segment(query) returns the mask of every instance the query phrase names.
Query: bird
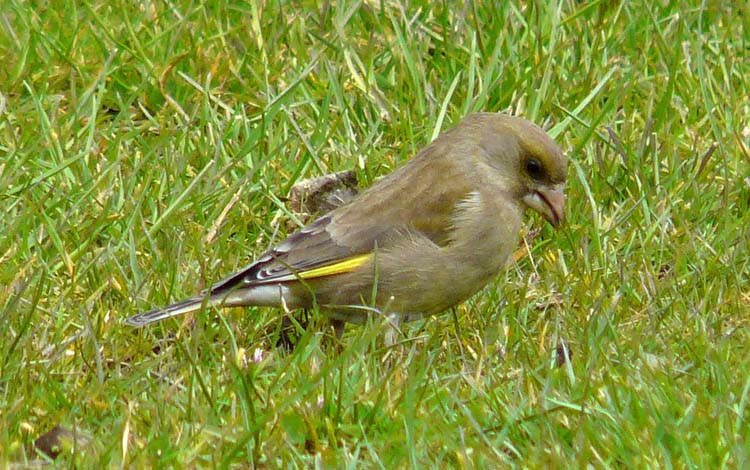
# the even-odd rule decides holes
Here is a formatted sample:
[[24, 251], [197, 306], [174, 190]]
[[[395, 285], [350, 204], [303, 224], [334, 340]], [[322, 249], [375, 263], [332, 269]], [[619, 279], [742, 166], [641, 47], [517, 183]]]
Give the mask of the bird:
[[332, 322], [364, 323], [370, 314], [388, 315], [405, 322], [441, 313], [470, 298], [501, 272], [518, 245], [527, 208], [538, 213], [556, 229], [565, 223], [564, 185], [567, 179], [567, 158], [554, 140], [539, 126], [523, 118], [500, 113], [480, 112], [471, 114], [417, 153], [413, 158], [354, 197], [351, 201], [322, 215], [258, 257], [252, 263], [210, 286], [197, 296], [126, 318], [125, 324], [139, 328], [164, 319], [212, 307], [264, 306], [291, 309], [319, 308]]

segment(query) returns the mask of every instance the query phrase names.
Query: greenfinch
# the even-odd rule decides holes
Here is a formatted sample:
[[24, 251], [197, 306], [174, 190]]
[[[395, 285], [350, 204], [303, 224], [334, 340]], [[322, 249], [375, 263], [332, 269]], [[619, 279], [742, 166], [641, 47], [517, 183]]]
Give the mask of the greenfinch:
[[125, 321], [130, 326], [141, 327], [157, 321], [209, 307], [268, 306], [294, 309], [318, 307], [333, 320], [360, 323], [370, 314], [395, 315], [398, 320], [406, 321], [443, 312], [472, 296], [502, 270], [518, 243], [525, 209], [533, 209], [556, 227], [565, 222], [563, 186], [567, 177], [567, 160], [554, 140], [539, 127], [524, 119], [497, 113], [477, 113], [471, 115], [427, 146], [403, 166], [378, 181], [347, 203], [318, 218], [284, 240], [241, 270], [214, 284], [199, 295], [176, 303], [132, 316]]

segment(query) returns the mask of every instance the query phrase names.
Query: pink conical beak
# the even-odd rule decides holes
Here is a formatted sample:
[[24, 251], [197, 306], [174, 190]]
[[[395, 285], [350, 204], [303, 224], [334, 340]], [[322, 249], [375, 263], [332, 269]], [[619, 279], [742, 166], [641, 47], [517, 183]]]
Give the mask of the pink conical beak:
[[546, 187], [541, 187], [534, 190], [523, 198], [524, 203], [530, 208], [538, 212], [552, 225], [557, 228], [565, 223], [565, 209], [564, 211], [565, 201], [562, 185], [558, 185], [552, 188]]

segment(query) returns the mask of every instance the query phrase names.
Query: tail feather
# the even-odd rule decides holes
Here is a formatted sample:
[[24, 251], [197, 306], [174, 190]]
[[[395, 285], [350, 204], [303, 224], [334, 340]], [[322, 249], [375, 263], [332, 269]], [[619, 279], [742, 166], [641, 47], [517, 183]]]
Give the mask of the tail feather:
[[126, 324], [133, 327], [140, 328], [158, 321], [196, 311], [201, 309], [205, 302], [206, 306], [210, 306], [216, 303], [219, 299], [200, 297], [194, 297], [160, 308], [155, 309], [132, 316], [125, 320]]
[[155, 309], [132, 316], [125, 320], [125, 324], [133, 327], [140, 328], [164, 319], [200, 310], [204, 306], [209, 307], [214, 306], [225, 307], [248, 306], [263, 306], [293, 308], [306, 308], [312, 306], [312, 302], [306, 297], [297, 295], [285, 284], [262, 284], [248, 288], [239, 288], [229, 291], [212, 290], [210, 294], [207, 293], [174, 303], [165, 307]]

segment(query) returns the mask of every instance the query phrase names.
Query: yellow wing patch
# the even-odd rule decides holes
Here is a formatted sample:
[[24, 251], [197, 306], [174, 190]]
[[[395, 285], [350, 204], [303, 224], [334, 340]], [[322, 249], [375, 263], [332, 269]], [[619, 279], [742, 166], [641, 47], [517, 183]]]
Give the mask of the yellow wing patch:
[[329, 265], [320, 267], [297, 273], [297, 277], [301, 279], [309, 279], [326, 276], [345, 273], [349, 272], [367, 262], [373, 255], [369, 252], [368, 254], [360, 255]]

